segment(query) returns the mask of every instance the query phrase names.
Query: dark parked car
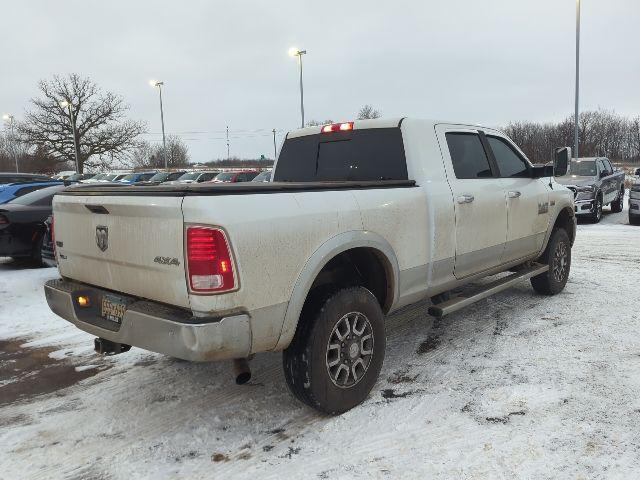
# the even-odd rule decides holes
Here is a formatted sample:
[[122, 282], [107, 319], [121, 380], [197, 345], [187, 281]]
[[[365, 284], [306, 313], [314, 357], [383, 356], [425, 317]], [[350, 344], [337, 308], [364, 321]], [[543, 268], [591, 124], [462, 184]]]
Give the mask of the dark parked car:
[[45, 222], [52, 212], [52, 201], [55, 194], [67, 187], [63, 184], [40, 189], [22, 196], [6, 204], [0, 206], [0, 256], [29, 259], [40, 265], [42, 264], [41, 249], [44, 234], [46, 229]]

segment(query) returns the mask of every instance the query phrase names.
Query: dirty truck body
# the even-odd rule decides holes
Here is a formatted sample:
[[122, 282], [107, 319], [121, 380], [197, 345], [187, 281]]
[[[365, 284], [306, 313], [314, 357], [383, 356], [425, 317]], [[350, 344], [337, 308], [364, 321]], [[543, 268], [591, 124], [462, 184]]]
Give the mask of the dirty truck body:
[[[382, 365], [385, 344], [383, 316], [406, 305], [447, 292], [466, 283], [519, 266], [521, 279], [534, 277], [543, 293], [556, 293], [565, 285], [575, 231], [573, 194], [555, 182], [548, 168], [532, 166], [518, 147], [502, 133], [488, 128], [405, 118], [361, 121], [298, 130], [287, 134], [270, 183], [231, 185], [217, 184], [116, 188], [89, 186], [62, 193], [54, 199], [56, 254], [61, 278], [44, 286], [52, 311], [99, 338], [106, 351], [117, 354], [131, 345], [192, 361], [246, 359], [259, 352], [284, 350], [285, 378], [295, 397], [320, 410], [338, 414], [365, 399]], [[554, 265], [548, 248], [558, 231], [563, 231], [564, 256], [559, 280], [553, 285]], [[456, 309], [460, 299], [446, 299], [437, 316]]]

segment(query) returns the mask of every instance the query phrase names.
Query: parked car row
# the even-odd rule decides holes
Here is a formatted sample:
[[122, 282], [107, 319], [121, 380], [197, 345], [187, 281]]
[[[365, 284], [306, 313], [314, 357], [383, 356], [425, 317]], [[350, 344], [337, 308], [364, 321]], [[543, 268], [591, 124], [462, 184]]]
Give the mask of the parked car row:
[[[83, 173], [65, 172], [54, 177], [55, 180], [63, 180], [71, 182], [90, 183], [99, 183], [118, 182], [132, 184], [158, 185], [163, 183], [182, 184], [211, 182], [220, 183], [231, 183], [253, 181], [257, 176], [262, 175], [258, 181], [269, 181], [271, 171], [263, 172], [256, 170], [246, 170], [230, 172], [221, 172], [217, 170], [206, 171], [198, 171], [178, 170], [175, 171], [118, 172], [104, 173]], [[44, 179], [51, 180], [46, 177]]]

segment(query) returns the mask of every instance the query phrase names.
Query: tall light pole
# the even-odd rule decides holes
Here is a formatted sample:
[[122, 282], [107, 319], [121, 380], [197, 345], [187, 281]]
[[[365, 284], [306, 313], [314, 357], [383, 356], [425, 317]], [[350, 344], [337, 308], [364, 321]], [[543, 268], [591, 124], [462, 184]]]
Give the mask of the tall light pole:
[[229, 128], [227, 125], [226, 130], [226, 136], [227, 154], [227, 161], [229, 161], [230, 157], [230, 151], [229, 132]]
[[153, 87], [157, 87], [159, 92], [159, 97], [161, 118], [162, 136], [163, 142], [163, 146], [164, 168], [167, 169], [168, 167], [168, 163], [166, 147], [165, 129], [164, 122], [163, 108], [162, 91], [162, 86], [165, 84], [161, 81], [150, 80], [149, 84]]
[[77, 137], [76, 121], [75, 116], [73, 110], [71, 100], [65, 99], [59, 103], [62, 108], [67, 108], [70, 118], [71, 123], [73, 140], [75, 157], [76, 173], [80, 173], [79, 162], [79, 140]]
[[8, 123], [11, 147], [12, 153], [14, 157], [16, 172], [17, 173], [19, 172], [18, 161], [18, 155], [17, 150], [15, 147], [15, 142], [14, 127], [15, 117], [10, 114], [4, 114], [3, 119]]
[[574, 143], [575, 159], [579, 158], [579, 79], [580, 69], [579, 65], [580, 55], [580, 31], [581, 9], [581, 0], [576, 0], [576, 61], [575, 84], [575, 118]]
[[301, 50], [295, 47], [291, 47], [288, 52], [290, 56], [294, 57], [298, 57], [299, 67], [300, 98], [301, 120], [301, 128], [304, 128], [305, 123], [304, 120], [304, 105], [303, 82], [303, 71], [302, 56], [307, 53], [306, 50]]
[[273, 134], [273, 138], [274, 152], [274, 162], [277, 158], [277, 154], [276, 139], [276, 129], [274, 129], [272, 130]]

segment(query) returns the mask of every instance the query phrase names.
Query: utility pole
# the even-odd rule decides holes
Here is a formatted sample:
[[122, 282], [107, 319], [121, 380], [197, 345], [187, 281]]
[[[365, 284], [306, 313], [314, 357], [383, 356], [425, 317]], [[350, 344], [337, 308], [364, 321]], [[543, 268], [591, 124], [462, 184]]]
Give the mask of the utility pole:
[[229, 132], [229, 128], [227, 125], [226, 130], [226, 135], [227, 153], [227, 161], [229, 161], [230, 157], [230, 151]]
[[274, 154], [274, 162], [277, 158], [277, 154], [276, 139], [276, 130], [274, 129], [272, 130], [273, 134], [273, 138]]
[[579, 80], [580, 68], [579, 64], [580, 56], [580, 32], [581, 10], [581, 0], [577, 0], [576, 7], [576, 56], [575, 63], [576, 61], [575, 81], [575, 120], [574, 141], [575, 159], [579, 158]]
[[166, 146], [165, 130], [163, 110], [162, 87], [164, 85], [163, 81], [156, 81], [152, 80], [148, 83], [153, 87], [157, 87], [159, 91], [159, 98], [161, 118], [162, 136], [163, 144], [163, 148], [164, 166], [165, 170], [168, 169], [168, 162]]

